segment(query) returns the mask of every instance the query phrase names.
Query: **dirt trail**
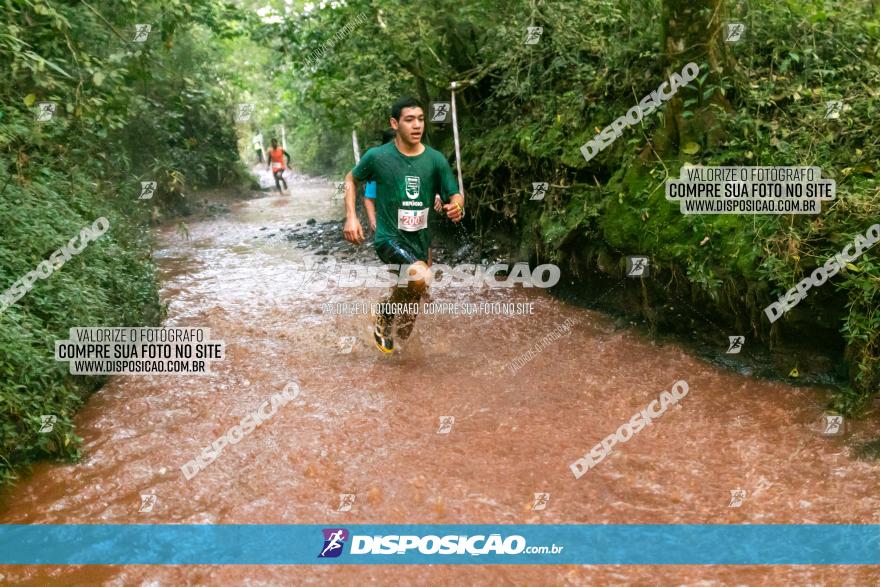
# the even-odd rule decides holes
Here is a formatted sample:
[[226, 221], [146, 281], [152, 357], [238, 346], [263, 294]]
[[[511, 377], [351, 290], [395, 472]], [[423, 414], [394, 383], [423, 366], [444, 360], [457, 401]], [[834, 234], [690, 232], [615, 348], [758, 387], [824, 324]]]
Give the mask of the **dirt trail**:
[[[2, 523], [315, 523], [869, 523], [880, 523], [879, 465], [853, 460], [850, 439], [868, 434], [864, 423], [851, 426], [844, 437], [824, 437], [817, 428], [823, 402], [817, 392], [726, 372], [691, 356], [675, 344], [658, 344], [600, 314], [563, 304], [537, 289], [435, 290], [433, 301], [534, 303], [534, 316], [419, 316], [413, 338], [395, 356], [383, 356], [371, 345], [369, 317], [323, 314], [323, 303], [378, 301], [382, 291], [363, 289], [303, 290], [297, 269], [307, 253], [375, 261], [371, 248], [338, 243], [343, 203], [332, 199], [332, 185], [299, 177], [289, 198], [271, 195], [234, 204], [228, 215], [189, 224], [189, 241], [168, 225], [159, 234], [162, 297], [169, 305], [167, 325], [210, 326], [213, 338], [225, 340], [228, 357], [208, 377], [116, 376], [90, 399], [76, 419], [84, 444], [81, 464], [44, 464], [3, 499]], [[876, 567], [632, 567], [546, 566], [132, 567], [0, 568], [0, 583], [79, 585], [227, 585], [356, 584], [550, 584], [878, 584], [880, 572]], [[689, 396], [578, 480], [568, 465], [681, 378], [689, 383]], [[295, 379], [302, 390], [300, 396], [188, 482], [179, 468], [273, 394]], [[569, 318], [578, 324], [512, 375], [504, 367]], [[530, 510], [536, 491], [552, 496], [545, 511]], [[337, 512], [341, 493], [357, 496], [350, 512]], [[139, 514], [142, 493], [157, 496], [152, 512]], [[456, 417], [449, 434], [437, 434], [440, 416]], [[734, 488], [748, 491], [741, 507], [728, 507]]]

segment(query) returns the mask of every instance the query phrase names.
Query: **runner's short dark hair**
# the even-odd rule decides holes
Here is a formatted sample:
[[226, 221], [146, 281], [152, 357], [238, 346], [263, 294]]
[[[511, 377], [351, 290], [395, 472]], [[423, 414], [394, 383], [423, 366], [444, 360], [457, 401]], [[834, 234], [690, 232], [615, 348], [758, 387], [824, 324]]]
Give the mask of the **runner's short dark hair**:
[[404, 108], [412, 108], [417, 107], [423, 110], [425, 110], [417, 99], [408, 96], [399, 98], [391, 107], [391, 117], [399, 121], [401, 112]]

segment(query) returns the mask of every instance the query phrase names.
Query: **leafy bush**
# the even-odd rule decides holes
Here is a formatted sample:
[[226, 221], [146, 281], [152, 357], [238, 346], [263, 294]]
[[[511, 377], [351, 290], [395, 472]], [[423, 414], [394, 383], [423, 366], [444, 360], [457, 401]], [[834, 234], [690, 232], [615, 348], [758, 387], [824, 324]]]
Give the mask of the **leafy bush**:
[[[99, 377], [69, 376], [67, 363], [54, 361], [54, 341], [68, 338], [69, 327], [156, 325], [162, 318], [146, 224], [159, 209], [186, 211], [188, 191], [201, 187], [238, 183], [246, 175], [238, 159], [238, 136], [232, 120], [235, 87], [217, 80], [227, 73], [221, 46], [207, 39], [235, 35], [239, 18], [235, 9], [213, 0], [186, 3], [130, 0], [116, 5], [54, 2], [37, 0], [0, 3], [0, 159], [0, 224], [0, 293], [101, 216], [108, 218], [111, 229], [48, 278], [37, 280], [32, 290], [0, 315], [0, 481], [14, 479], [16, 468], [40, 457], [75, 458], [79, 442], [71, 419], [86, 396], [103, 382]], [[58, 107], [50, 121], [34, 120], [38, 103], [52, 100]], [[152, 200], [138, 201], [141, 180], [157, 180], [159, 189]], [[146, 43], [131, 43], [135, 23], [153, 23]], [[42, 415], [58, 417], [51, 433], [39, 433]]]

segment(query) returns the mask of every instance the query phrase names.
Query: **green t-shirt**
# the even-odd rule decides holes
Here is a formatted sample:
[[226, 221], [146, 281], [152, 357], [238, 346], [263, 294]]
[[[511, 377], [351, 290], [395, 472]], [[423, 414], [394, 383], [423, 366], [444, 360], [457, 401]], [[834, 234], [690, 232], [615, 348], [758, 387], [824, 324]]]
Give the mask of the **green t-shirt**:
[[444, 201], [448, 202], [450, 196], [457, 194], [459, 190], [448, 161], [440, 152], [426, 145], [423, 152], [416, 156], [404, 156], [392, 141], [366, 152], [352, 172], [353, 177], [358, 181], [376, 181], [376, 208], [377, 226], [374, 241], [375, 246], [392, 240], [402, 244], [418, 257], [426, 260], [431, 242], [431, 227], [428, 222], [432, 208], [435, 194], [440, 194]]

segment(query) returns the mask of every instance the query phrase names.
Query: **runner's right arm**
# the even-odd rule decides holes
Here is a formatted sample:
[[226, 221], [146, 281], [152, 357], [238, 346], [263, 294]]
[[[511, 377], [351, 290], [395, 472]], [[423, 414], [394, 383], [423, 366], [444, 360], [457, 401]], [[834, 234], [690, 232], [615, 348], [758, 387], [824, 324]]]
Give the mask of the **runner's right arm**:
[[344, 188], [344, 195], [346, 215], [346, 219], [344, 227], [344, 239], [355, 244], [360, 244], [365, 240], [364, 237], [363, 229], [357, 217], [355, 209], [355, 201], [357, 189], [357, 185], [352, 173], [349, 171], [345, 177]]

